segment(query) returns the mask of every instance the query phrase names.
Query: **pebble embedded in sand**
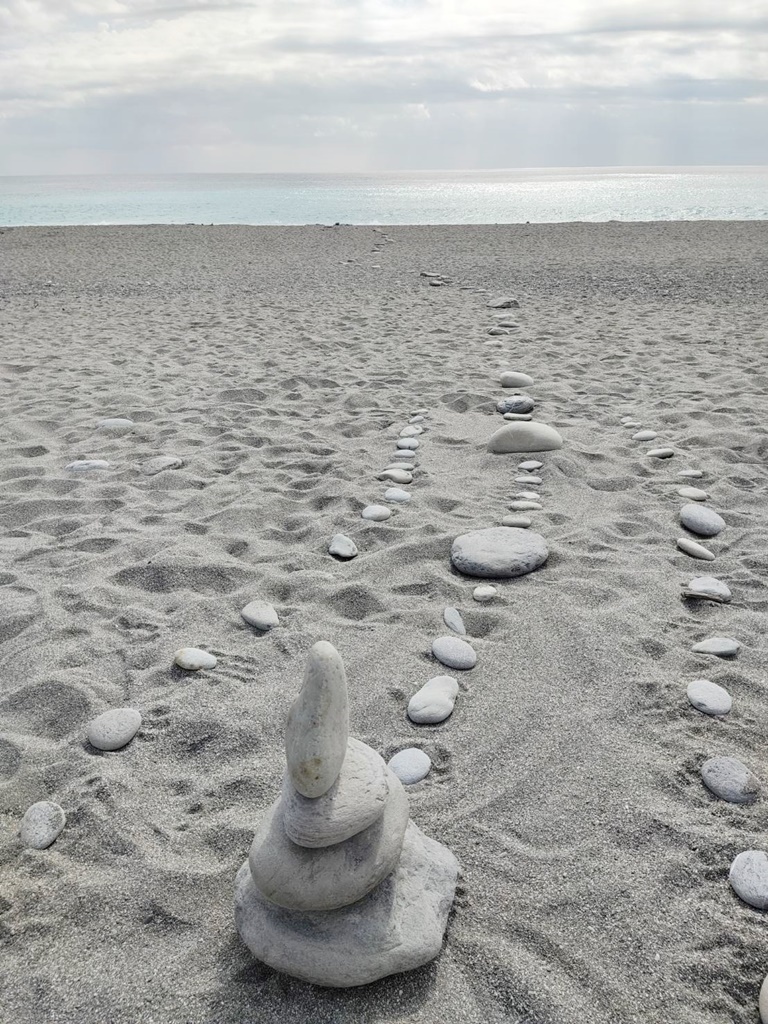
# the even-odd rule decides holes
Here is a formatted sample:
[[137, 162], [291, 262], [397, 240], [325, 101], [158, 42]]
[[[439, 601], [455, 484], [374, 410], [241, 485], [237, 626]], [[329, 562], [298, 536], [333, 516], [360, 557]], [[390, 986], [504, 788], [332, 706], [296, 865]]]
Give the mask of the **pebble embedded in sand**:
[[512, 514], [510, 515], [505, 515], [502, 519], [502, 527], [509, 528], [513, 528], [528, 529], [532, 524], [532, 520], [527, 516], [516, 514]]
[[529, 491], [524, 491], [518, 492], [511, 495], [512, 499], [519, 500], [538, 501], [541, 497], [539, 493], [535, 491]]
[[26, 847], [38, 850], [46, 849], [56, 840], [61, 833], [66, 823], [66, 816], [61, 806], [56, 803], [48, 801], [39, 801], [30, 806], [23, 816], [20, 826], [20, 837], [22, 844]]
[[405, 461], [393, 461], [385, 466], [385, 471], [392, 470], [401, 470], [412, 473], [415, 472], [415, 467], [411, 462]]
[[66, 465], [65, 469], [78, 472], [96, 471], [101, 470], [106, 470], [110, 468], [110, 464], [107, 460], [93, 459], [76, 460]]
[[188, 671], [196, 671], [204, 669], [211, 669], [215, 667], [217, 663], [216, 657], [208, 652], [200, 649], [188, 647], [177, 650], [174, 656], [174, 661], [177, 666]]
[[695, 501], [705, 501], [708, 497], [708, 493], [701, 489], [688, 486], [678, 487], [677, 494], [684, 498]]
[[480, 603], [488, 603], [494, 600], [498, 593], [497, 588], [491, 585], [479, 585], [473, 589], [473, 599]]
[[432, 646], [432, 652], [435, 658], [447, 667], [459, 670], [468, 670], [473, 668], [477, 661], [477, 655], [473, 648], [466, 642], [455, 636], [444, 636], [434, 640]]
[[543, 506], [540, 502], [525, 499], [521, 500], [517, 499], [510, 502], [508, 507], [513, 511], [525, 511], [542, 510]]
[[335, 534], [331, 541], [328, 550], [330, 554], [345, 560], [351, 559], [357, 556], [358, 550], [354, 542], [349, 538], [342, 534]]
[[506, 424], [494, 433], [488, 441], [488, 451], [495, 454], [503, 454], [523, 452], [532, 452], [556, 450], [562, 448], [563, 441], [559, 433], [547, 424], [536, 422], [525, 423], [520, 422]]
[[702, 545], [695, 542], [688, 538], [684, 537], [676, 540], [678, 548], [690, 556], [698, 559], [711, 561], [715, 559], [715, 555]]
[[401, 437], [396, 442], [396, 448], [415, 451], [419, 447], [420, 443], [416, 438], [408, 437]]
[[518, 469], [522, 470], [531, 471], [535, 471], [542, 468], [544, 464], [542, 462], [535, 460], [526, 460], [518, 464]]
[[642, 430], [632, 435], [632, 440], [641, 441], [649, 441], [654, 439], [658, 436], [657, 433], [651, 430]]
[[631, 416], [625, 416], [620, 419], [620, 423], [623, 425], [632, 422], [634, 418]]
[[674, 450], [670, 448], [658, 448], [647, 451], [646, 455], [651, 458], [664, 459], [670, 458], [674, 456]]
[[436, 724], [448, 718], [452, 712], [459, 689], [457, 681], [450, 676], [438, 676], [428, 681], [409, 701], [407, 712], [409, 718], [416, 724]]
[[405, 426], [400, 432], [399, 437], [401, 439], [415, 437], [423, 433], [423, 428], [418, 425]]
[[361, 517], [369, 521], [380, 522], [388, 520], [392, 514], [390, 509], [383, 505], [373, 504], [365, 507], [361, 512]]
[[527, 483], [535, 486], [543, 483], [542, 478], [531, 474], [525, 475], [514, 477], [514, 481], [520, 483]]
[[629, 428], [633, 429], [641, 426], [641, 422], [634, 420], [623, 421], [623, 428]]
[[144, 475], [153, 476], [167, 470], [172, 470], [180, 468], [185, 464], [180, 457], [174, 456], [157, 456], [147, 460], [140, 465], [139, 469]]
[[741, 646], [740, 642], [733, 638], [727, 637], [712, 637], [697, 643], [691, 648], [693, 652], [700, 653], [711, 654], [720, 657], [732, 657], [737, 653]]
[[405, 503], [410, 502], [412, 496], [410, 493], [399, 488], [389, 488], [385, 491], [384, 496], [385, 500], [396, 503]]
[[500, 378], [500, 385], [505, 388], [529, 387], [534, 384], [533, 378], [523, 372], [506, 371], [501, 373]]
[[527, 422], [532, 421], [533, 418], [531, 414], [525, 414], [508, 412], [503, 414], [503, 418], [508, 421], [523, 421]]
[[378, 475], [378, 479], [383, 481], [388, 480], [394, 483], [405, 484], [410, 484], [413, 480], [412, 472], [408, 470], [400, 468], [393, 468], [391, 469], [386, 469]]
[[142, 718], [138, 710], [122, 707], [106, 711], [90, 722], [86, 730], [87, 741], [95, 748], [104, 751], [115, 751], [127, 745], [133, 738], [141, 726]]
[[720, 603], [729, 603], [733, 597], [729, 587], [719, 579], [709, 576], [694, 577], [684, 588], [682, 596], [686, 598], [708, 600]]
[[128, 418], [113, 417], [115, 418], [106, 418], [98, 423], [97, 428], [100, 431], [114, 433], [127, 433], [133, 430], [134, 422]]
[[443, 618], [446, 625], [455, 632], [460, 635], [466, 635], [466, 628], [459, 612], [455, 607], [447, 607], [444, 611]]
[[744, 763], [736, 758], [727, 756], [710, 758], [701, 765], [701, 778], [708, 789], [719, 798], [731, 803], [746, 804], [755, 802], [760, 794], [761, 784], [759, 780]]
[[762, 850], [748, 850], [739, 854], [732, 863], [729, 874], [729, 883], [740, 898], [750, 905], [761, 910], [768, 910], [768, 858]]
[[720, 716], [728, 714], [732, 707], [732, 698], [726, 689], [706, 679], [697, 679], [690, 682], [687, 688], [687, 696], [691, 704], [698, 710], [703, 713], [714, 716]]
[[501, 336], [506, 336], [509, 332], [501, 327], [499, 326], [495, 326], [488, 329], [487, 334], [494, 337]]
[[399, 462], [406, 461], [410, 466], [414, 465], [414, 461], [417, 457], [417, 453], [408, 449], [397, 449], [396, 451], [391, 457], [392, 462]]
[[519, 301], [513, 298], [503, 296], [490, 300], [487, 304], [488, 308], [498, 309], [519, 308]]
[[498, 527], [471, 531], [456, 538], [451, 548], [451, 563], [461, 573], [472, 577], [489, 578], [511, 578], [529, 574], [547, 561], [548, 551], [544, 538], [540, 534], [503, 527]]
[[680, 511], [680, 521], [683, 526], [702, 537], [715, 537], [726, 527], [725, 521], [715, 512], [709, 508], [694, 504], [686, 504]]
[[254, 600], [245, 606], [241, 611], [241, 615], [245, 622], [262, 631], [267, 631], [278, 625], [279, 621], [277, 613], [273, 605], [268, 602], [261, 600]]
[[679, 471], [677, 475], [681, 477], [693, 479], [698, 479], [703, 477], [704, 475], [703, 471], [699, 470], [691, 469], [684, 469], [686, 470]]
[[759, 995], [759, 1011], [761, 1024], [768, 1024], [768, 977], [767, 975], [762, 984]]
[[534, 400], [529, 396], [520, 394], [503, 398], [498, 401], [496, 407], [497, 411], [501, 413], [511, 413], [524, 414], [532, 412], [535, 405]]
[[410, 424], [419, 423], [423, 422], [425, 420], [425, 416], [422, 414], [415, 414], [410, 417], [409, 422]]
[[428, 755], [422, 750], [418, 748], [406, 748], [393, 756], [387, 764], [390, 769], [404, 785], [413, 785], [424, 779], [430, 771], [432, 764]]

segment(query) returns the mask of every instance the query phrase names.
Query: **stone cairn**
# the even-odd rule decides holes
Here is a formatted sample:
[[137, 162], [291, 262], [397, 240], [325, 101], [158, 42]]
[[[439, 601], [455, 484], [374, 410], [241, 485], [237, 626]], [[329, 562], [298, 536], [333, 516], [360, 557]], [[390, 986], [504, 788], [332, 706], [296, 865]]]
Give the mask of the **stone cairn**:
[[423, 834], [409, 819], [408, 799], [402, 784], [374, 750], [349, 736], [347, 684], [342, 658], [331, 644], [322, 640], [311, 648], [301, 691], [289, 711], [286, 730], [286, 771], [280, 798], [269, 808], [257, 831], [248, 857], [236, 877], [235, 916], [238, 932], [255, 957], [280, 971], [315, 984], [334, 987], [357, 986], [426, 964], [439, 953], [455, 891], [459, 863], [448, 849]]

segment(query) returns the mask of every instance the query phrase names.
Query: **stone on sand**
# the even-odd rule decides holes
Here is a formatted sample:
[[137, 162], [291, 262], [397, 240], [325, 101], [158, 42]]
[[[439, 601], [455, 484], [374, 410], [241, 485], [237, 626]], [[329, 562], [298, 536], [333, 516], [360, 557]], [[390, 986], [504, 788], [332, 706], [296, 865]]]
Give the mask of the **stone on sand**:
[[712, 537], [716, 536], [725, 529], [726, 523], [717, 513], [710, 509], [696, 504], [686, 504], [680, 511], [680, 523], [692, 532], [703, 537]]
[[458, 610], [453, 607], [446, 607], [443, 614], [444, 621], [447, 626], [456, 633], [463, 636], [467, 632], [462, 618]]
[[768, 858], [763, 850], [749, 850], [738, 854], [732, 863], [729, 874], [729, 883], [739, 897], [751, 906], [761, 910], [768, 910]]
[[388, 488], [385, 492], [384, 496], [385, 500], [400, 504], [410, 502], [412, 496], [410, 493], [399, 488]]
[[434, 640], [432, 644], [432, 654], [440, 662], [450, 668], [461, 670], [470, 670], [476, 665], [477, 655], [473, 648], [465, 641], [461, 640], [456, 636], [444, 636]]
[[172, 470], [180, 468], [184, 465], [183, 459], [176, 456], [164, 456], [160, 455], [149, 459], [140, 464], [140, 470], [144, 475], [153, 476], [167, 470]]
[[423, 428], [419, 425], [411, 425], [405, 427], [400, 431], [399, 438], [402, 439], [416, 437], [422, 433], [423, 433]]
[[686, 478], [695, 479], [703, 478], [704, 474], [701, 470], [690, 469], [686, 469], [678, 472], [678, 476]]
[[563, 442], [558, 432], [548, 425], [540, 422], [512, 422], [503, 426], [492, 435], [488, 442], [488, 451], [495, 454], [501, 454], [544, 451], [556, 450], [562, 448]]
[[528, 471], [535, 471], [542, 468], [544, 464], [542, 462], [535, 460], [526, 460], [518, 464], [518, 469]]
[[693, 645], [692, 652], [710, 654], [720, 657], [730, 657], [735, 656], [741, 646], [740, 642], [733, 638], [727, 637], [710, 637]]
[[400, 449], [411, 450], [415, 451], [419, 447], [420, 443], [415, 437], [401, 437], [396, 442], [396, 447]]
[[488, 584], [481, 584], [474, 588], [473, 593], [473, 599], [479, 603], [488, 603], [494, 600], [498, 594], [497, 588], [494, 587]]
[[702, 545], [699, 544], [686, 537], [677, 538], [676, 542], [679, 549], [690, 556], [698, 559], [710, 561], [715, 559], [714, 553], [710, 551]]
[[245, 622], [262, 631], [266, 631], [271, 629], [279, 624], [277, 612], [271, 603], [261, 600], [253, 600], [241, 610], [241, 615]]
[[491, 300], [488, 303], [488, 308], [498, 309], [519, 308], [519, 301], [511, 297], [502, 296]]
[[632, 440], [643, 441], [647, 441], [655, 439], [657, 437], [657, 433], [652, 430], [642, 430], [632, 435]]
[[709, 600], [719, 603], [730, 603], [732, 596], [729, 587], [719, 579], [709, 576], [694, 577], [684, 588], [682, 596], [686, 598]]
[[374, 504], [365, 507], [361, 512], [361, 518], [371, 521], [379, 522], [388, 520], [392, 515], [391, 510], [387, 507], [382, 505]]
[[424, 779], [430, 771], [432, 763], [428, 755], [422, 750], [418, 748], [406, 748], [393, 756], [388, 763], [388, 767], [397, 777], [403, 785], [413, 785]]
[[650, 450], [645, 454], [649, 457], [660, 459], [665, 459], [673, 457], [675, 453], [673, 449], [663, 447]]
[[461, 535], [454, 540], [451, 551], [451, 560], [454, 567], [464, 575], [485, 578], [511, 578], [529, 574], [547, 561], [548, 551], [544, 538], [539, 534], [503, 526], [472, 531]]
[[98, 716], [89, 723], [86, 730], [87, 738], [92, 747], [104, 751], [115, 751], [125, 746], [134, 738], [142, 723], [142, 717], [139, 711], [132, 708], [122, 707], [106, 711]]
[[357, 556], [358, 550], [354, 542], [348, 537], [342, 534], [335, 534], [331, 541], [328, 550], [331, 555], [344, 560], [348, 560]]
[[514, 528], [527, 529], [532, 525], [532, 521], [529, 517], [519, 514], [509, 514], [502, 517], [502, 526], [506, 528]]
[[66, 822], [65, 813], [59, 804], [49, 801], [39, 801], [29, 807], [22, 818], [20, 826], [20, 837], [22, 844], [26, 847], [38, 850], [46, 849], [55, 841], [62, 831]]
[[701, 489], [688, 486], [683, 486], [678, 489], [677, 492], [681, 497], [694, 501], [705, 501], [708, 497], [708, 493]]
[[413, 480], [413, 474], [408, 470], [400, 468], [394, 468], [392, 469], [386, 469], [378, 475], [378, 479], [384, 481], [389, 481], [400, 484], [411, 484]]
[[518, 422], [523, 421], [528, 422], [532, 420], [533, 416], [528, 413], [526, 414], [510, 412], [503, 413], [503, 418], [508, 421]]
[[501, 387], [508, 388], [531, 387], [534, 383], [533, 378], [523, 372], [506, 371], [501, 373], [500, 378]]
[[731, 803], [746, 804], [755, 802], [760, 794], [761, 786], [760, 781], [745, 764], [736, 758], [727, 756], [709, 758], [703, 763], [701, 769], [702, 780], [709, 790], [721, 799]]
[[457, 681], [449, 676], [439, 676], [431, 679], [415, 694], [410, 699], [407, 710], [408, 717], [416, 724], [436, 724], [445, 720], [452, 713], [459, 690]]
[[174, 661], [177, 666], [188, 671], [197, 671], [205, 669], [211, 669], [215, 667], [217, 663], [216, 657], [207, 651], [195, 648], [187, 647], [176, 651], [174, 655]]
[[705, 679], [697, 679], [690, 682], [687, 688], [687, 696], [691, 704], [698, 710], [703, 713], [714, 716], [720, 716], [728, 714], [732, 707], [732, 699], [727, 690], [717, 684]]
[[532, 412], [535, 405], [534, 400], [529, 396], [520, 394], [503, 398], [498, 401], [496, 407], [497, 411], [501, 413], [507, 413], [526, 414]]
[[97, 429], [102, 432], [118, 434], [124, 434], [132, 431], [135, 424], [130, 418], [113, 417], [104, 419], [98, 423]]
[[77, 472], [84, 472], [106, 470], [110, 468], [110, 464], [108, 461], [99, 459], [80, 459], [67, 464], [64, 469]]
[[529, 499], [518, 499], [510, 501], [508, 508], [513, 511], [527, 511], [542, 510], [543, 506], [540, 502]]
[[514, 481], [520, 483], [526, 483], [535, 486], [542, 484], [543, 481], [541, 477], [531, 474], [514, 477]]

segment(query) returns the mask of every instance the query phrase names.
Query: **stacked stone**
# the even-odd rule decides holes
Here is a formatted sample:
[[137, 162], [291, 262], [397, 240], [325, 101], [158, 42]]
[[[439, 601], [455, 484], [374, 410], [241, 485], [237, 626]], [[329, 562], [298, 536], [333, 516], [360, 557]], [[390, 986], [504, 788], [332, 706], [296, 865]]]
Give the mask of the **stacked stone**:
[[235, 914], [239, 933], [256, 957], [279, 970], [317, 984], [340, 987], [365, 984], [392, 973], [413, 969], [431, 960], [439, 952], [455, 890], [458, 865], [451, 852], [422, 834], [409, 820], [408, 800], [401, 782], [373, 749], [349, 737], [347, 683], [341, 658], [331, 643], [319, 642], [311, 650], [301, 691], [289, 713], [286, 731], [286, 767], [281, 796], [268, 811], [256, 833], [247, 862], [241, 868], [236, 879]]

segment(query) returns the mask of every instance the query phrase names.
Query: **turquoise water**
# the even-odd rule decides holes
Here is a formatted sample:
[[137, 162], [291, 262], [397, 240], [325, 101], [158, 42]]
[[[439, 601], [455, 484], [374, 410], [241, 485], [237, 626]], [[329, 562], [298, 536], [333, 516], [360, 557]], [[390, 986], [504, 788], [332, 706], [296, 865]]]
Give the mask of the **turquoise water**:
[[768, 220], [768, 168], [680, 168], [594, 168], [461, 172], [414, 172], [342, 175], [272, 174], [212, 174], [104, 176], [0, 177], [0, 225], [140, 224], [144, 223], [293, 224], [333, 223], [370, 224], [457, 224], [626, 220], [630, 221], [720, 219]]

